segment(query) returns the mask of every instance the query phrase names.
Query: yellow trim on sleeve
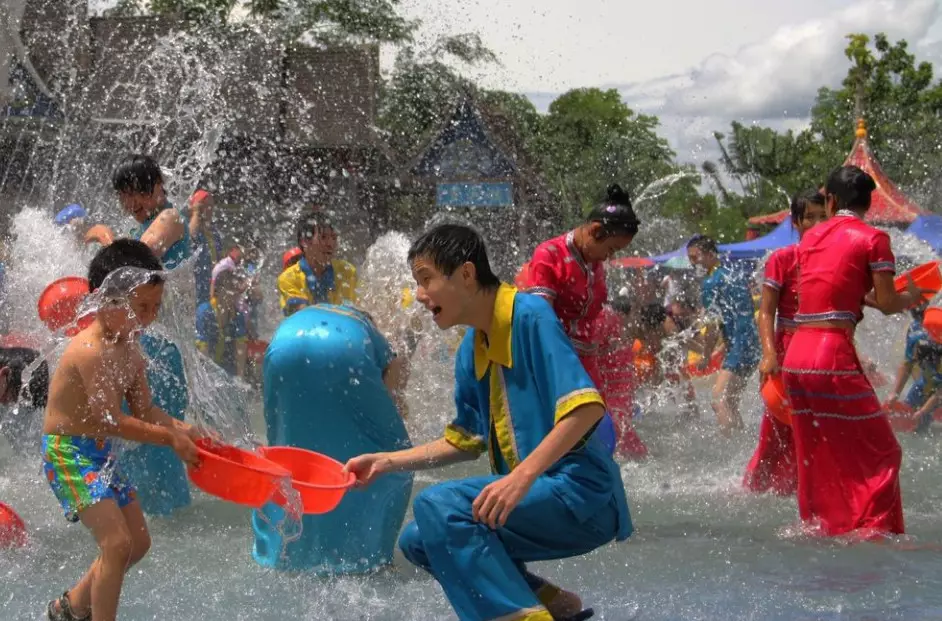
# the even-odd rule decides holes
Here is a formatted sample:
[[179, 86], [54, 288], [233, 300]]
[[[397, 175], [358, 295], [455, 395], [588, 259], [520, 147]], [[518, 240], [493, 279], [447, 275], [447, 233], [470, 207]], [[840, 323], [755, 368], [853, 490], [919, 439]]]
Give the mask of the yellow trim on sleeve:
[[447, 442], [460, 450], [478, 455], [482, 454], [485, 450], [485, 443], [483, 438], [472, 434], [468, 431], [455, 424], [446, 425], [444, 437]]
[[596, 388], [582, 388], [574, 391], [558, 399], [557, 401], [554, 420], [554, 424], [558, 424], [561, 420], [578, 408], [584, 405], [595, 403], [599, 404], [604, 408], [605, 404], [601, 395]]

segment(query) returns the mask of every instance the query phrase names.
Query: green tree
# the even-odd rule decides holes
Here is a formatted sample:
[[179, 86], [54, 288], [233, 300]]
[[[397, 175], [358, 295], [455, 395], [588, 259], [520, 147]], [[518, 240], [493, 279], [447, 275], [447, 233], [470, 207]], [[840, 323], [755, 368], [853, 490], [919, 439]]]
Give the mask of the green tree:
[[276, 25], [289, 41], [312, 42], [320, 44], [355, 43], [406, 43], [411, 41], [417, 22], [403, 17], [396, 12], [401, 0], [121, 0], [112, 11], [117, 14], [134, 15], [141, 14], [174, 15], [201, 26], [234, 26], [238, 21], [264, 22]]
[[942, 161], [942, 81], [934, 81], [933, 66], [927, 62], [917, 62], [904, 39], [891, 44], [884, 34], [875, 35], [872, 48], [868, 36], [860, 34], [850, 35], [846, 55], [853, 64], [840, 89], [820, 88], [812, 114], [812, 128], [828, 161], [835, 166], [843, 160], [854, 139], [855, 122], [862, 109], [868, 125], [870, 145], [888, 176], [927, 207], [939, 205], [942, 200], [942, 186], [938, 174]]
[[535, 141], [535, 151], [541, 158], [545, 176], [566, 206], [565, 219], [569, 225], [581, 220], [585, 212], [603, 198], [606, 187], [616, 182], [637, 197], [651, 182], [680, 171], [674, 162], [674, 154], [665, 140], [657, 134], [658, 118], [637, 114], [623, 102], [618, 91], [589, 88], [569, 91], [552, 102]]
[[486, 48], [477, 34], [463, 34], [439, 39], [431, 48], [423, 52], [418, 52], [410, 45], [402, 47], [397, 56], [392, 76], [384, 86], [381, 95], [378, 123], [394, 151], [404, 154], [410, 153], [427, 134], [443, 122], [443, 117], [453, 112], [453, 106], [463, 89], [474, 89], [473, 84], [457, 72], [453, 66], [467, 67], [497, 62], [494, 54]]

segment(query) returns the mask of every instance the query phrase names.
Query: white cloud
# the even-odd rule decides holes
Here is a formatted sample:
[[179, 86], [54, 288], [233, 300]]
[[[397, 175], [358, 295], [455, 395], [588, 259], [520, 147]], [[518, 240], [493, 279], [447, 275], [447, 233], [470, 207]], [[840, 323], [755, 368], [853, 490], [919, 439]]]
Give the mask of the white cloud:
[[837, 85], [846, 74], [849, 63], [844, 55], [847, 34], [853, 32], [884, 32], [893, 40], [904, 38], [914, 43], [921, 42], [939, 15], [938, 0], [871, 0], [839, 11], [829, 18], [811, 20], [801, 24], [784, 26], [766, 40], [745, 46], [733, 55], [712, 55], [689, 73], [689, 83], [666, 94], [663, 107], [665, 112], [683, 115], [708, 115], [722, 112], [729, 118], [745, 117], [763, 119], [803, 116], [820, 85]]

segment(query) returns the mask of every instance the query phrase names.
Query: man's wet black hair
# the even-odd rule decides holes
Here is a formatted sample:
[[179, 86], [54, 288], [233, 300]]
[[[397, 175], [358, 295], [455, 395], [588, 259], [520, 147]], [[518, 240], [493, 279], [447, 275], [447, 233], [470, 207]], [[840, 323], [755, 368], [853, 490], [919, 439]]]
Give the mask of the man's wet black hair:
[[[101, 249], [92, 260], [89, 266], [88, 277], [91, 292], [97, 290], [109, 274], [122, 267], [134, 267], [159, 272], [163, 269], [160, 262], [149, 247], [142, 242], [130, 239], [117, 239], [111, 244]], [[157, 284], [163, 282], [163, 277], [156, 273], [147, 282], [147, 284]]]
[[810, 204], [824, 206], [826, 202], [824, 196], [817, 190], [805, 190], [807, 191], [796, 193], [793, 197], [790, 205], [791, 219], [796, 226], [804, 218], [806, 207]]
[[22, 400], [37, 409], [44, 409], [48, 400], [49, 377], [49, 368], [46, 361], [42, 361], [33, 372], [30, 377], [28, 386], [23, 386], [23, 376], [25, 369], [35, 361], [39, 354], [36, 350], [17, 347], [0, 347], [0, 368], [9, 368], [8, 385], [8, 391], [17, 396], [17, 401]]
[[838, 209], [848, 209], [858, 212], [865, 212], [870, 206], [872, 193], [876, 188], [876, 183], [870, 175], [858, 167], [854, 166], [843, 166], [834, 170], [829, 176], [825, 187], [827, 194], [835, 196]]
[[157, 184], [163, 184], [163, 177], [158, 163], [151, 156], [135, 154], [129, 156], [122, 161], [114, 171], [112, 178], [113, 189], [118, 192], [123, 193], [152, 194]]
[[704, 252], [709, 252], [713, 254], [718, 254], [718, 247], [716, 241], [712, 238], [708, 236], [699, 234], [692, 237], [688, 242], [686, 248], [696, 248]]
[[478, 284], [485, 289], [496, 289], [501, 282], [491, 269], [483, 239], [477, 232], [467, 226], [455, 224], [441, 224], [430, 229], [413, 242], [408, 252], [408, 261], [410, 265], [416, 258], [424, 258], [430, 260], [436, 268], [446, 276], [450, 276], [465, 263], [469, 262], [474, 265]]
[[308, 212], [301, 215], [296, 222], [296, 236], [298, 247], [301, 247], [302, 240], [308, 240], [312, 239], [320, 232], [335, 229], [326, 214], [315, 212]]
[[616, 183], [608, 187], [605, 199], [588, 214], [586, 222], [597, 222], [602, 225], [595, 239], [604, 239], [611, 236], [632, 235], [637, 234], [640, 225], [640, 221], [633, 210], [630, 198], [626, 192]]

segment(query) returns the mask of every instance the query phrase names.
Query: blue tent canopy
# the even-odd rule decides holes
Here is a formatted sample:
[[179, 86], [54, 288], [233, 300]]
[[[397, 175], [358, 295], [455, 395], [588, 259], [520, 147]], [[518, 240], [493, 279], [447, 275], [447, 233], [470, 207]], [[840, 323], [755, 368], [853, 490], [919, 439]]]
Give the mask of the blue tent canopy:
[[942, 216], [933, 214], [926, 214], [918, 217], [909, 227], [906, 232], [925, 242], [937, 253], [942, 253]]
[[719, 245], [719, 250], [734, 259], [752, 259], [763, 258], [768, 252], [799, 242], [799, 237], [789, 218], [780, 223], [774, 230], [762, 237], [753, 240], [736, 243]]
[[[786, 219], [767, 235], [753, 240], [735, 243], [718, 245], [720, 253], [734, 260], [751, 259], [758, 259], [764, 257], [767, 252], [799, 242], [798, 233], [794, 228], [790, 219]], [[655, 263], [664, 264], [678, 257], [686, 257], [686, 244], [674, 251], [651, 257]], [[942, 242], [942, 223], [940, 223], [940, 242]]]

